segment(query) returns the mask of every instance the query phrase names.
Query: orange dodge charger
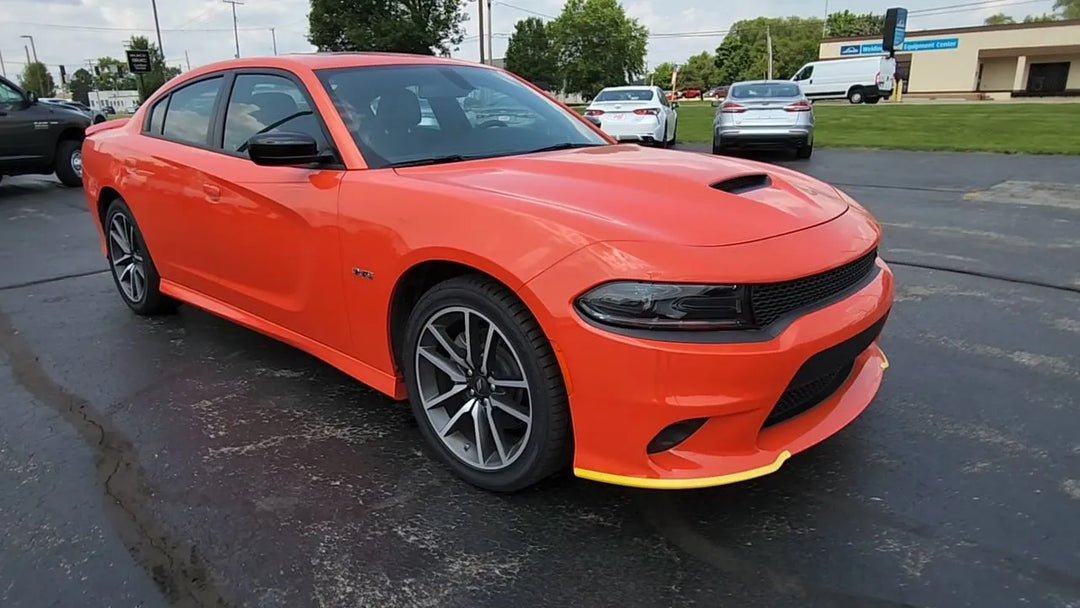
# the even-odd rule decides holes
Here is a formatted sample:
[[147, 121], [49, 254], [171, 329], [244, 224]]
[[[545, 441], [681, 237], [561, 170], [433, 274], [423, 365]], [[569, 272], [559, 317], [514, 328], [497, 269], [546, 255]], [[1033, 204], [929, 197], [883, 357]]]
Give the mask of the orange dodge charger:
[[790, 457], [839, 431], [869, 406], [888, 364], [877, 343], [893, 299], [893, 275], [877, 253], [881, 228], [864, 208], [836, 188], [796, 172], [756, 162], [619, 144], [545, 93], [501, 69], [435, 57], [372, 53], [299, 55], [225, 61], [187, 72], [161, 87], [133, 117], [90, 127], [83, 148], [84, 188], [120, 296], [135, 313], [148, 316], [191, 304], [296, 346], [395, 399], [408, 400], [431, 451], [466, 481], [493, 491], [516, 491], [570, 466], [582, 478], [646, 488], [694, 488], [735, 482], [774, 472]]

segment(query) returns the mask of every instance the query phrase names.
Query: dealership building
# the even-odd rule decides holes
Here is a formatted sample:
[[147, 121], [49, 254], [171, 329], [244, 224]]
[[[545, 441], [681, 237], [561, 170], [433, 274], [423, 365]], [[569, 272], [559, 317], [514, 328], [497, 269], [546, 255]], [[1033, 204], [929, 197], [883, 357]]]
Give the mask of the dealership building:
[[[1027, 23], [916, 31], [908, 31], [902, 49], [896, 52], [898, 78], [904, 78], [904, 93], [935, 95], [949, 94], [1004, 99], [1015, 97], [1080, 96], [1080, 19], [1040, 23]], [[867, 38], [825, 38], [820, 47], [820, 58], [824, 60], [857, 56], [882, 54], [882, 40], [880, 36]]]

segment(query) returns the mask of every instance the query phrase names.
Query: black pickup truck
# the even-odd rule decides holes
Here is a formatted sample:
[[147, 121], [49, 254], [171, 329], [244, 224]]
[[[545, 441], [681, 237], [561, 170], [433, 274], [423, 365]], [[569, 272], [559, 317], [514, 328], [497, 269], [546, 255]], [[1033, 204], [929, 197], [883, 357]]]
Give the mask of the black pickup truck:
[[53, 104], [39, 103], [33, 93], [25, 92], [9, 80], [0, 76], [0, 175], [41, 174], [55, 173], [62, 183], [71, 187], [80, 187], [82, 183], [82, 165], [81, 148], [85, 130], [91, 123], [90, 118], [76, 110]]

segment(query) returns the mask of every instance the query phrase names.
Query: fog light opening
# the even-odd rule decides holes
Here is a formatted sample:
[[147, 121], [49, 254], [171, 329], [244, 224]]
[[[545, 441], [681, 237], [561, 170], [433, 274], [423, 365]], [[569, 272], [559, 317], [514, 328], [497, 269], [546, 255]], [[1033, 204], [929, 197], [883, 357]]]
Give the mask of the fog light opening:
[[674, 423], [666, 427], [657, 434], [650, 442], [647, 447], [647, 453], [653, 454], [669, 450], [680, 444], [688, 438], [702, 426], [707, 420], [707, 418], [695, 418]]

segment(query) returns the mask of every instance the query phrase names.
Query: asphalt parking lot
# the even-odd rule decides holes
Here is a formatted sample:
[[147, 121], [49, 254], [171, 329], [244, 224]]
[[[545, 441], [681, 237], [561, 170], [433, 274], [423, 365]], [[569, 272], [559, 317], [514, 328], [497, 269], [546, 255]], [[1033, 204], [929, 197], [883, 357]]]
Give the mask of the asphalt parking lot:
[[80, 191], [64, 189], [52, 178], [5, 178], [0, 185], [0, 521], [6, 533], [0, 557], [0, 606], [88, 606], [775, 606], [1080, 607], [1080, 158], [818, 150], [810, 162], [773, 159], [838, 184], [875, 213], [885, 229], [884, 255], [898, 275], [897, 301], [881, 342], [892, 363], [875, 404], [838, 436], [790, 460], [778, 473], [746, 483], [700, 491], [648, 492], [560, 477], [522, 495], [498, 496], [471, 489], [424, 455], [408, 410], [294, 349], [186, 306], [172, 317], [149, 320], [133, 317], [115, 294]]

